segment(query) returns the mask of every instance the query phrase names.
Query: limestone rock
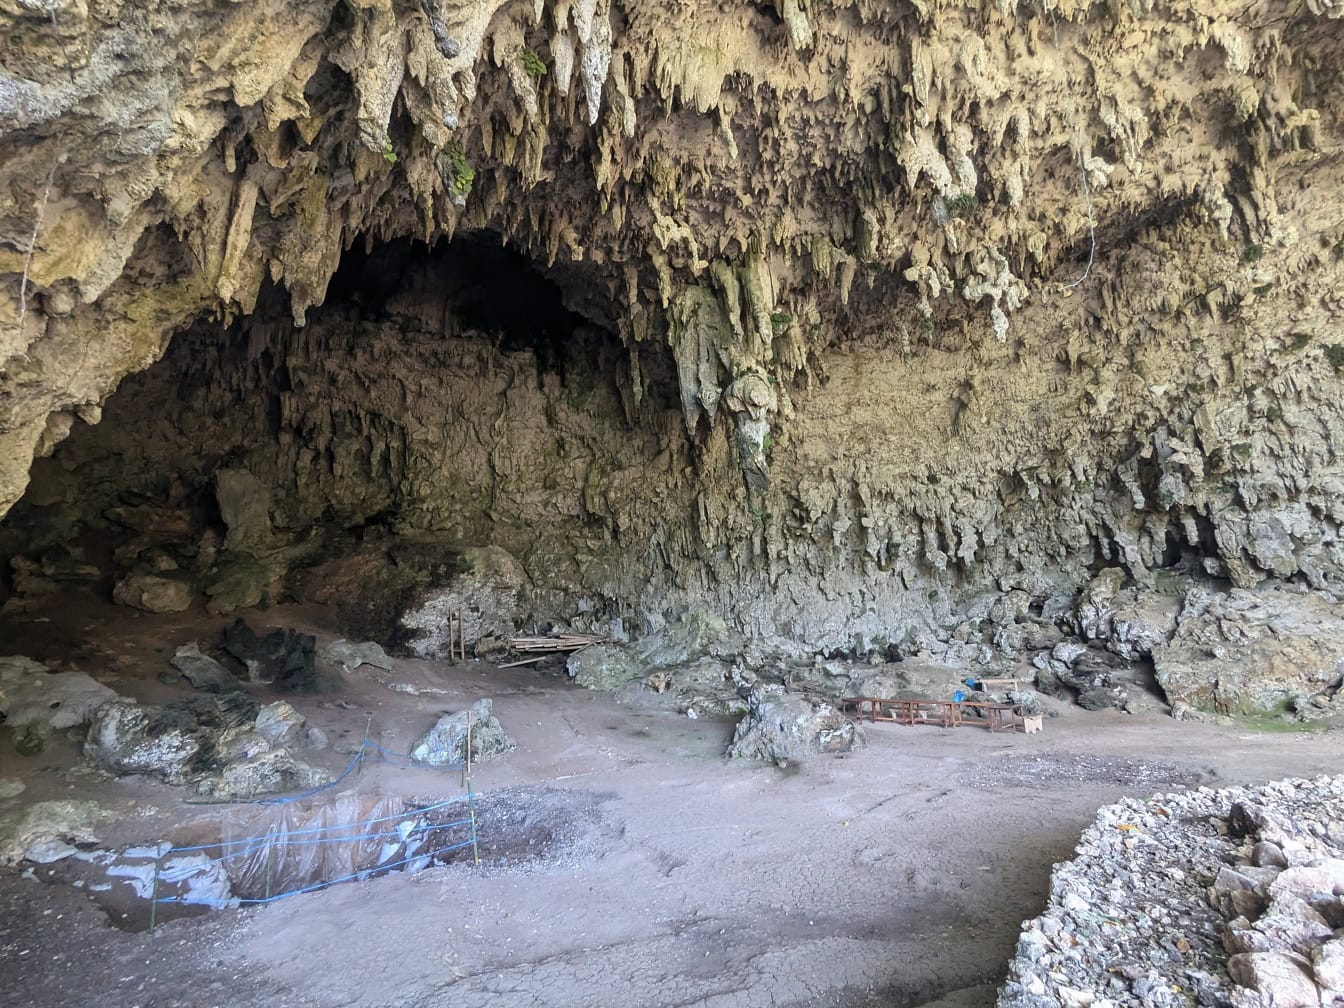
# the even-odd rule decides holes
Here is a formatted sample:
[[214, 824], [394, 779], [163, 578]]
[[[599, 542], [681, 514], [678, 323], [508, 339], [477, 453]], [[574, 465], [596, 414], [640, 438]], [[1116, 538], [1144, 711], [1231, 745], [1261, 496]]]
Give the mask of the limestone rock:
[[6, 724], [18, 734], [32, 734], [43, 738], [51, 732], [86, 725], [101, 706], [120, 697], [116, 692], [85, 674], [74, 672], [52, 673], [42, 664], [21, 656], [0, 657], [0, 712]]
[[782, 686], [766, 684], [753, 689], [747, 699], [750, 708], [735, 730], [733, 739], [727, 751], [728, 756], [783, 764], [823, 753], [843, 753], [862, 746], [865, 741], [861, 730], [826, 701], [804, 695], [787, 693]]
[[182, 723], [176, 719], [162, 719], [159, 710], [122, 699], [107, 704], [100, 708], [91, 725], [83, 753], [102, 768], [120, 774], [157, 774], [171, 783], [180, 783], [186, 778], [202, 746], [202, 740], [195, 726]]
[[464, 764], [466, 759], [468, 726], [470, 722], [471, 753], [473, 763], [497, 757], [514, 748], [514, 743], [505, 733], [497, 717], [492, 714], [492, 703], [487, 697], [473, 703], [469, 709], [443, 716], [412, 748], [411, 755], [416, 762], [436, 766]]
[[1173, 640], [1153, 650], [1157, 678], [1169, 700], [1198, 709], [1226, 714], [1258, 715], [1309, 710], [1309, 698], [1339, 690], [1344, 664], [1344, 607], [1321, 595], [1292, 593], [1272, 587], [1253, 590], [1238, 589], [1225, 596], [1192, 591], [1185, 603]]
[[99, 805], [88, 801], [59, 800], [39, 802], [25, 809], [17, 817], [0, 817], [0, 866], [12, 865], [25, 858], [32, 848], [55, 841], [69, 843], [93, 843], [98, 839], [93, 831], [95, 824], [107, 814]]
[[374, 642], [355, 642], [339, 639], [329, 643], [320, 651], [320, 657], [329, 664], [339, 666], [348, 674], [363, 664], [388, 671], [393, 669], [392, 663], [381, 646]]
[[199, 778], [195, 786], [196, 794], [220, 800], [246, 800], [263, 795], [301, 791], [322, 787], [332, 781], [331, 775], [298, 759], [285, 749], [274, 749], [262, 752], [243, 760], [229, 763]]
[[273, 532], [269, 511], [269, 493], [256, 477], [246, 469], [219, 469], [215, 474], [216, 494], [221, 517], [228, 529], [224, 544], [225, 550], [256, 553], [264, 551], [273, 544]]
[[272, 684], [278, 688], [296, 692], [316, 692], [322, 688], [315, 666], [316, 637], [287, 628], [275, 628], [260, 637], [240, 618], [224, 630], [223, 648], [245, 665], [251, 682]]
[[307, 723], [305, 718], [288, 703], [284, 701], [277, 701], [261, 708], [255, 722], [255, 731], [272, 747], [303, 745], [307, 742]]
[[1320, 945], [1313, 954], [1313, 967], [1315, 978], [1322, 988], [1337, 995], [1344, 993], [1344, 938], [1336, 938]]
[[202, 653], [196, 641], [178, 647], [170, 663], [190, 682], [193, 687], [217, 692], [226, 689], [235, 688], [238, 684], [237, 680], [216, 660]]
[[418, 635], [410, 646], [415, 656], [425, 658], [448, 658], [447, 629], [451, 619], [460, 613], [463, 623], [463, 636], [469, 648], [476, 640], [486, 637], [511, 635], [526, 610], [525, 594], [530, 581], [524, 569], [509, 552], [498, 546], [465, 548], [460, 552], [463, 568], [453, 579], [450, 586], [433, 592], [420, 606], [402, 617], [402, 626]]
[[192, 604], [196, 595], [190, 583], [179, 578], [147, 573], [134, 573], [117, 582], [113, 592], [113, 600], [119, 604], [153, 613], [167, 613], [186, 611]]
[[1258, 993], [1276, 1008], [1319, 1008], [1321, 995], [1308, 972], [1295, 960], [1280, 952], [1254, 952], [1235, 955], [1228, 960], [1227, 970], [1235, 982]]
[[631, 656], [626, 648], [612, 644], [602, 643], [589, 647], [570, 655], [566, 662], [566, 672], [578, 685], [586, 688], [607, 691], [614, 690], [644, 675], [646, 667]]

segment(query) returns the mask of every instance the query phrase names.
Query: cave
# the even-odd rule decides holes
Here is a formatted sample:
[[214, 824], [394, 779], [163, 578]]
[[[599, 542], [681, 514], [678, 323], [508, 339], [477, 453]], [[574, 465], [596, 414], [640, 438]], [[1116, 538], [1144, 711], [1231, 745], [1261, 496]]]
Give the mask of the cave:
[[1307, 1008], [1344, 999], [1344, 510], [1344, 299], [1344, 7], [1318, 0], [1271, 12], [1222, 3], [965, 7], [848, 0], [248, 0], [181, 5], [23, 0], [0, 6], [0, 998], [26, 1005], [564, 1005], [1003, 1008]]

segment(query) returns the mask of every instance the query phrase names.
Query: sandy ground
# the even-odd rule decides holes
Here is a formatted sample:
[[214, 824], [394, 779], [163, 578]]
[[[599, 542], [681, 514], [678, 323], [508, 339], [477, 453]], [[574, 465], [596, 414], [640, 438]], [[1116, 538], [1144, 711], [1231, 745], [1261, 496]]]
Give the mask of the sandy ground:
[[[399, 660], [393, 673], [363, 668], [339, 693], [291, 701], [334, 739], [317, 761], [337, 771], [366, 728], [383, 745], [403, 752], [440, 714], [487, 695], [518, 749], [475, 770], [473, 787], [507, 815], [483, 830], [486, 865], [461, 864], [334, 887], [260, 908], [171, 921], [150, 934], [121, 930], [80, 890], [0, 872], [0, 1004], [19, 1006], [322, 1006], [621, 1008], [918, 1005], [976, 1008], [992, 1004], [1021, 922], [1043, 907], [1051, 864], [1065, 858], [1097, 807], [1125, 795], [1338, 770], [1344, 733], [1267, 733], [1068, 708], [1036, 736], [884, 725], [868, 727], [868, 749], [785, 769], [722, 760], [731, 725], [687, 718], [656, 706], [628, 708], [537, 671]], [[0, 652], [62, 661], [98, 675], [120, 692], [156, 701], [184, 692], [155, 679], [178, 643], [211, 639], [223, 620], [196, 613], [151, 618], [85, 600], [50, 610], [47, 621], [0, 624]], [[113, 813], [101, 835], [110, 845], [219, 834], [223, 817], [256, 815], [256, 808], [187, 806], [184, 791], [137, 778], [100, 782], [68, 771], [78, 761], [73, 741], [26, 759], [15, 754], [9, 732], [0, 732], [0, 776], [19, 776], [29, 789], [0, 806], [4, 818], [45, 797], [93, 798]], [[361, 793], [446, 798], [462, 792], [459, 774], [386, 765], [366, 769], [354, 783]], [[323, 627], [322, 612], [279, 609], [252, 617], [253, 624]]]

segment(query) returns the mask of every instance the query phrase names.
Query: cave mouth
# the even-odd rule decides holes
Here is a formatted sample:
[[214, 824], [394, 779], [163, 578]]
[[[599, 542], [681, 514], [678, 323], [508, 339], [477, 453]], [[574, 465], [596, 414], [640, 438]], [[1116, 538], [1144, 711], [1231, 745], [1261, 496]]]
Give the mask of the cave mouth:
[[643, 492], [627, 475], [686, 437], [676, 424], [676, 369], [662, 348], [643, 348], [638, 366], [617, 331], [613, 275], [590, 263], [545, 268], [490, 231], [472, 231], [432, 245], [408, 239], [359, 241], [345, 254], [321, 304], [297, 327], [286, 290], [268, 282], [251, 314], [226, 324], [202, 318], [175, 336], [161, 360], [125, 381], [106, 403], [98, 424], [82, 424], [33, 468], [29, 491], [0, 526], [0, 550], [7, 572], [5, 605], [20, 612], [66, 586], [86, 586], [122, 605], [151, 612], [181, 612], [203, 603], [212, 615], [229, 615], [287, 601], [337, 602], [348, 631], [399, 649], [418, 633], [405, 630], [398, 617], [431, 587], [474, 572], [517, 602], [504, 614], [482, 612], [478, 600], [462, 604], [482, 636], [526, 624], [522, 592], [533, 588], [527, 557], [538, 554], [561, 587], [547, 597], [551, 616], [574, 612], [574, 598], [591, 593], [576, 558], [609, 552], [621, 529], [602, 512], [612, 506], [608, 482], [620, 478], [623, 492]]

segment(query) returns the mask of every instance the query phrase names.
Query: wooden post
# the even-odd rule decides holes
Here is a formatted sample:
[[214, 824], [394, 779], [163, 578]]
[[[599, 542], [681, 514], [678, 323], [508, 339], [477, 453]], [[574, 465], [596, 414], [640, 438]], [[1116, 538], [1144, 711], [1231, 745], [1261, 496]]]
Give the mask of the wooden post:
[[157, 891], [162, 855], [156, 846], [156, 853], [154, 871], [151, 884], [150, 907], [150, 921], [149, 930], [152, 935], [156, 927], [157, 913]]

